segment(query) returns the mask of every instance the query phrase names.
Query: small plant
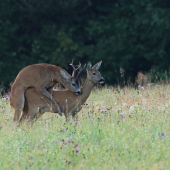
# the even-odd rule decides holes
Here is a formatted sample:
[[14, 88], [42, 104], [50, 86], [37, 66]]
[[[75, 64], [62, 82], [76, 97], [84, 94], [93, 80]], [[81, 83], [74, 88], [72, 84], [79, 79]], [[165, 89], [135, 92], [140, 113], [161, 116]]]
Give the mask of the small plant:
[[18, 126], [13, 123], [13, 112], [9, 105], [9, 101], [5, 97], [0, 99], [0, 161], [1, 169], [11, 169], [15, 170], [22, 169], [88, 169], [109, 169], [128, 170], [129, 168], [133, 170], [138, 169], [169, 169], [170, 165], [169, 159], [170, 157], [170, 97], [170, 87], [166, 84], [155, 84], [154, 86], [142, 88], [142, 85], [136, 89], [128, 87], [122, 88], [115, 88], [111, 87], [103, 88], [102, 90], [98, 89], [98, 94], [94, 90], [79, 113], [79, 121], [70, 120], [68, 123], [64, 118], [52, 113], [44, 114], [30, 129], [25, 122], [22, 126]]

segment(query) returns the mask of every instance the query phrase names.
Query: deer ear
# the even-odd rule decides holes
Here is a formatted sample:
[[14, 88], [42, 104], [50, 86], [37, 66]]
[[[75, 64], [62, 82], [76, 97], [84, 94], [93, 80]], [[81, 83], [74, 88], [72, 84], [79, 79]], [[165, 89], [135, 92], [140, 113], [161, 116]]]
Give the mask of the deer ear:
[[61, 70], [60, 71], [60, 72], [63, 77], [63, 78], [68, 79], [69, 77], [67, 73], [65, 71]]
[[92, 66], [91, 62], [88, 62], [87, 67], [87, 69], [91, 69], [92, 67]]
[[98, 70], [101, 66], [102, 61], [101, 61], [97, 63], [93, 66], [93, 70], [94, 69]]

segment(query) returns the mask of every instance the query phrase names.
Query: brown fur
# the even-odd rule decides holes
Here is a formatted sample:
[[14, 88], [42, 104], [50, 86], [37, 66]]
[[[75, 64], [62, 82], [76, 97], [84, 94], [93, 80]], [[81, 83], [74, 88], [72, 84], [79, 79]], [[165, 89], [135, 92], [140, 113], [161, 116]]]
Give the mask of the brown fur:
[[[89, 96], [93, 87], [94, 87], [94, 83], [98, 83], [99, 82], [104, 81], [103, 77], [101, 76], [99, 71], [98, 70], [101, 64], [101, 61], [92, 67], [90, 63], [88, 64], [87, 69], [87, 77], [84, 86], [80, 89], [82, 90], [82, 94], [77, 96], [76, 94], [72, 92], [67, 90], [63, 91], [48, 91], [53, 94], [54, 99], [58, 102], [67, 120], [71, 114], [74, 119], [76, 114], [76, 113], [80, 111], [82, 107], [82, 106]], [[25, 95], [26, 100], [26, 104], [23, 110], [23, 114], [20, 120], [21, 122], [26, 118], [30, 120], [37, 119], [45, 112], [49, 112], [51, 111], [58, 114], [58, 110], [56, 106], [45, 99], [41, 95], [36, 92], [34, 88], [32, 88], [26, 90]]]
[[[61, 83], [62, 84], [71, 91], [76, 92], [80, 90], [79, 85], [80, 84], [75, 84], [77, 85], [73, 87], [71, 84], [76, 82], [76, 80], [64, 70], [60, 67], [54, 65], [42, 63], [40, 64], [36, 64], [28, 66], [21, 70], [15, 80], [13, 84], [11, 89], [10, 104], [13, 107], [15, 111], [14, 116], [14, 121], [18, 121], [20, 117], [21, 111], [23, 110], [24, 106], [25, 99], [24, 94], [26, 89], [33, 87], [35, 88], [36, 92], [47, 98], [57, 105], [58, 105], [54, 99], [46, 90], [46, 89], [51, 88], [57, 83]], [[67, 79], [62, 76], [60, 72], [62, 69], [68, 78]]]
[[140, 72], [138, 72], [137, 76], [135, 81], [137, 85], [143, 86], [147, 84], [148, 82], [148, 78], [144, 73]]

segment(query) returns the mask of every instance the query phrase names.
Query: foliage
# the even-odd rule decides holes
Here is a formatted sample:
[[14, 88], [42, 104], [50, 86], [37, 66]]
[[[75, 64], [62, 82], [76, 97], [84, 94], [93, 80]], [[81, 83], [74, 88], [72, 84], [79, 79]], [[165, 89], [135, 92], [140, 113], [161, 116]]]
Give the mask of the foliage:
[[125, 70], [125, 78], [130, 76], [132, 82], [138, 71], [148, 71], [154, 68], [162, 77], [164, 71], [169, 69], [170, 59], [169, 61], [170, 52], [169, 48], [170, 42], [170, 4], [168, 0], [157, 1], [145, 0], [140, 1], [134, 0], [107, 0], [103, 1], [91, 0], [64, 0], [60, 1], [50, 0], [7, 0], [0, 3], [0, 32], [0, 72], [1, 82], [6, 85], [13, 81], [20, 70], [26, 66], [31, 64], [45, 62], [59, 65], [71, 71], [68, 65], [73, 58], [76, 62], [80, 61], [84, 64], [90, 61], [94, 63], [103, 59], [103, 65], [101, 70], [108, 83], [115, 83], [120, 76], [119, 71], [120, 67]]
[[119, 170], [132, 169], [169, 169], [170, 147], [170, 125], [169, 121], [170, 103], [170, 85], [157, 85], [147, 88], [139, 86], [138, 91], [132, 88], [126, 87], [122, 89], [109, 87], [101, 90], [96, 89], [89, 98], [79, 115], [79, 122], [74, 122], [70, 121], [66, 124], [64, 117], [57, 116], [51, 113], [47, 113], [40, 118], [31, 128], [25, 125], [18, 127], [12, 122], [13, 114], [9, 104], [8, 97], [0, 100], [1, 111], [0, 122], [0, 147], [0, 163], [1, 169], [89, 169], [121, 169]]

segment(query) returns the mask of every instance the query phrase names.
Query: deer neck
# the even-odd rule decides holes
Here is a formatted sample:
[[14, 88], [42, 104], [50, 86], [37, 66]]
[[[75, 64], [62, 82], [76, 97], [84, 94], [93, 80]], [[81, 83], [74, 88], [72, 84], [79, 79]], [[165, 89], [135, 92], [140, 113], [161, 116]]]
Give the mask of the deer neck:
[[64, 87], [68, 87], [66, 86], [64, 86], [68, 84], [68, 82], [66, 81], [67, 80], [61, 77], [60, 79], [59, 77], [59, 81]]
[[[68, 83], [66, 79], [62, 77], [61, 72], [60, 74], [60, 70], [56, 72], [55, 72], [53, 76], [53, 80], [54, 82], [58, 82], [62, 84], [63, 85], [67, 84]], [[57, 79], [57, 80], [56, 81], [56, 79]]]
[[81, 100], [81, 104], [84, 104], [85, 100], [86, 101], [90, 94], [94, 86], [94, 83], [90, 80], [89, 79], [87, 76], [84, 86], [80, 89], [82, 90]]

